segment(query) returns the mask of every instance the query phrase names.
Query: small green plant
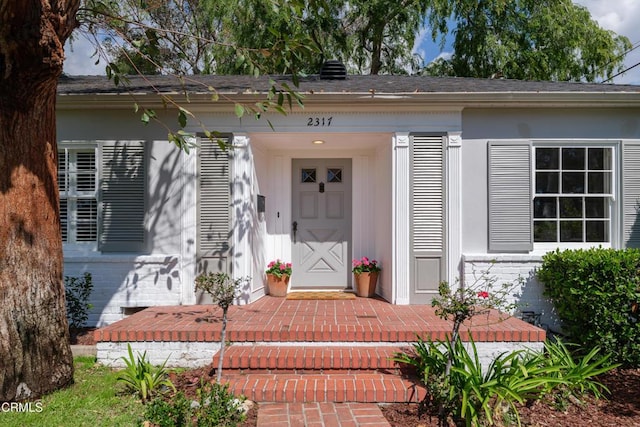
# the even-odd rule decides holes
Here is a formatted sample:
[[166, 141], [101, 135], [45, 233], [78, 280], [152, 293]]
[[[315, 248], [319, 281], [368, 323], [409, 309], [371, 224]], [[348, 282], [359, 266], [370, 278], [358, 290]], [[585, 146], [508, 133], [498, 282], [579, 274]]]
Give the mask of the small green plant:
[[586, 394], [590, 394], [599, 399], [609, 392], [608, 388], [597, 380], [598, 376], [621, 365], [610, 363], [611, 354], [600, 355], [600, 347], [593, 347], [586, 355], [578, 351], [571, 352], [569, 346], [579, 351], [579, 347], [574, 344], [566, 344], [559, 340], [545, 341], [545, 355], [544, 362], [549, 366], [556, 366], [560, 368], [554, 373], [558, 379], [562, 380], [563, 386], [556, 389], [559, 394], [556, 400], [560, 397], [568, 398], [570, 396], [580, 398]]
[[250, 280], [250, 277], [234, 279], [230, 278], [227, 273], [203, 273], [196, 277], [195, 282], [196, 289], [206, 292], [211, 296], [213, 303], [218, 305], [223, 311], [223, 314], [220, 343], [221, 344], [219, 362], [217, 372], [217, 381], [220, 382], [222, 377], [223, 356], [226, 344], [226, 334], [228, 311], [229, 307], [233, 304], [240, 286]]
[[91, 273], [85, 272], [83, 277], [75, 277], [65, 276], [64, 280], [67, 315], [70, 329], [80, 329], [85, 325], [88, 319], [88, 312], [94, 306], [88, 302], [90, 295], [93, 289], [92, 278]]
[[171, 388], [175, 393], [175, 387], [168, 377], [168, 373], [165, 367], [166, 361], [161, 365], [157, 367], [153, 365], [147, 360], [146, 351], [142, 354], [138, 354], [135, 358], [130, 344], [128, 344], [128, 357], [121, 357], [126, 365], [125, 369], [121, 371], [118, 377], [118, 381], [124, 383], [126, 389], [135, 394], [145, 403], [152, 397], [157, 394], [161, 394]]
[[204, 383], [196, 390], [196, 400], [188, 400], [182, 392], [177, 393], [171, 400], [156, 398], [147, 406], [145, 413], [145, 420], [162, 427], [188, 427], [192, 426], [205, 427], [233, 427], [245, 420], [244, 398], [237, 398], [229, 392], [228, 386], [217, 383]]

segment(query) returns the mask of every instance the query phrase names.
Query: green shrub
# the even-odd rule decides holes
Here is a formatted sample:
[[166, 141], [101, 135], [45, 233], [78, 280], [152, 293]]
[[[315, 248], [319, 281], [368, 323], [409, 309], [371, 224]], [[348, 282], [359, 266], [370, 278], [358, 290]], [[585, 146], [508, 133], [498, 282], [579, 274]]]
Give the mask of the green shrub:
[[165, 368], [166, 360], [161, 366], [156, 367], [147, 360], [146, 351], [141, 355], [134, 357], [130, 344], [128, 344], [128, 357], [122, 357], [127, 367], [121, 371], [118, 377], [118, 381], [124, 383], [127, 390], [138, 395], [143, 403], [147, 402], [150, 398], [157, 394], [161, 394], [170, 388], [175, 391], [175, 387], [168, 377], [167, 371]]
[[196, 401], [187, 399], [182, 392], [177, 393], [171, 400], [157, 398], [148, 405], [145, 412], [145, 420], [161, 427], [186, 427], [190, 426], [207, 427], [233, 427], [244, 421], [245, 417], [243, 406], [244, 399], [237, 398], [229, 392], [228, 386], [217, 383], [205, 383], [198, 388]]
[[92, 275], [86, 271], [82, 277], [75, 277], [65, 276], [64, 280], [67, 315], [70, 329], [79, 329], [83, 327], [88, 319], [88, 311], [93, 307], [89, 302], [89, 298], [93, 289], [92, 280]]
[[550, 252], [543, 256], [543, 263], [536, 276], [544, 286], [544, 294], [550, 298], [562, 323], [563, 331], [569, 337], [569, 341], [577, 343], [583, 348], [590, 349], [598, 346], [612, 353], [612, 360], [628, 366], [640, 366], [640, 325], [637, 307], [640, 300], [640, 250], [631, 249], [619, 250], [598, 248], [586, 250], [570, 250]]

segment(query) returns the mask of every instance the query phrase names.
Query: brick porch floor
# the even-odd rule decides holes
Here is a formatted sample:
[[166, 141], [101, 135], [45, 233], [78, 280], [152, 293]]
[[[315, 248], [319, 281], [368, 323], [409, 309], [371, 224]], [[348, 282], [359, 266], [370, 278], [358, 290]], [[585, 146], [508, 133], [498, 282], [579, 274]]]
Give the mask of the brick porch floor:
[[[350, 300], [292, 300], [266, 296], [248, 305], [230, 307], [226, 340], [233, 342], [365, 342], [369, 343], [386, 342], [414, 342], [417, 336], [434, 339], [445, 339], [451, 324], [436, 317], [433, 307], [426, 305], [394, 305], [377, 298], [358, 298]], [[95, 331], [95, 340], [100, 342], [171, 341], [219, 341], [221, 328], [221, 310], [214, 306], [162, 306], [149, 308], [108, 326]], [[501, 319], [496, 312], [475, 317], [469, 329], [476, 342], [539, 342], [545, 340], [545, 331], [513, 317]], [[461, 330], [462, 339], [467, 341], [469, 328], [465, 326]]]

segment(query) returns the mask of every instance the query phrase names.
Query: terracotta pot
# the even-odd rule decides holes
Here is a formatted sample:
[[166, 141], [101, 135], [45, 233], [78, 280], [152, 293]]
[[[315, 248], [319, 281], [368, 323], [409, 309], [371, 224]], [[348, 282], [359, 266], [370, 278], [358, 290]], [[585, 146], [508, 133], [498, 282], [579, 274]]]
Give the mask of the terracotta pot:
[[279, 277], [272, 274], [267, 274], [268, 293], [272, 296], [279, 297], [283, 297], [287, 295], [288, 287], [290, 276], [286, 275]]
[[362, 297], [371, 297], [375, 295], [376, 288], [379, 272], [362, 272], [364, 273], [354, 274], [354, 279], [356, 292], [357, 296]]

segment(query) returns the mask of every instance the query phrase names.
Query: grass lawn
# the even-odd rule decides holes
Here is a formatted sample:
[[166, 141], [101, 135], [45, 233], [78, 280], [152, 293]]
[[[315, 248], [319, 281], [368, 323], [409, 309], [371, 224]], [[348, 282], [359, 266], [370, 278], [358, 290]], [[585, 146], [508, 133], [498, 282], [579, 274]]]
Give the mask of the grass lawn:
[[[95, 357], [79, 357], [74, 360], [75, 370], [74, 378], [75, 383], [67, 389], [55, 392], [41, 399], [40, 404], [32, 403], [31, 408], [32, 412], [0, 412], [0, 425], [7, 427], [40, 426], [44, 427], [107, 426], [136, 426], [144, 413], [144, 407], [136, 397], [122, 394], [123, 386], [116, 381], [118, 373], [112, 369], [95, 364]], [[36, 412], [40, 407], [42, 412]]]

